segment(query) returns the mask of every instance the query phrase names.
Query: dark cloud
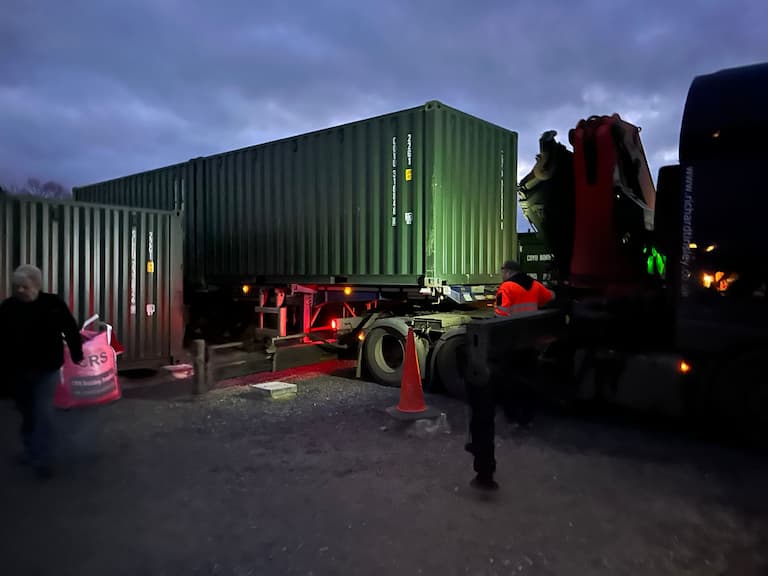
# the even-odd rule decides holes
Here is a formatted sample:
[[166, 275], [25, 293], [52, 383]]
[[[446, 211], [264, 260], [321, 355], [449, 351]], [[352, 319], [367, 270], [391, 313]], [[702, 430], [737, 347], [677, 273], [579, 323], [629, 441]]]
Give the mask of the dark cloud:
[[521, 169], [531, 166], [540, 132], [554, 127], [563, 141], [580, 117], [617, 112], [643, 127], [644, 143], [654, 174], [660, 165], [675, 160], [680, 118], [689, 83], [695, 74], [768, 59], [764, 30], [768, 17], [768, 3], [750, 1], [631, 2], [627, 0], [533, 1], [394, 0], [382, 3], [333, 0], [321, 2], [135, 0], [131, 2], [5, 0], [0, 29], [0, 180], [53, 179], [71, 185], [96, 181], [411, 106], [435, 99], [521, 132]]

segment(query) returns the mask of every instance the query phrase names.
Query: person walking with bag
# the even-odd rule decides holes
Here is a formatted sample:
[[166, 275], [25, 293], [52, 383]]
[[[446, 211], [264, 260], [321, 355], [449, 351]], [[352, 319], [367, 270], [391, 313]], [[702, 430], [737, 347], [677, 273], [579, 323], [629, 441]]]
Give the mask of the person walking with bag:
[[0, 304], [0, 377], [9, 378], [22, 419], [21, 433], [24, 449], [19, 462], [34, 467], [41, 477], [46, 478], [52, 475], [54, 396], [60, 377], [60, 370], [64, 363], [64, 341], [66, 340], [73, 363], [80, 363], [83, 359], [83, 350], [78, 324], [64, 301], [57, 295], [42, 291], [42, 273], [36, 266], [24, 265], [15, 270], [12, 278], [13, 294]]

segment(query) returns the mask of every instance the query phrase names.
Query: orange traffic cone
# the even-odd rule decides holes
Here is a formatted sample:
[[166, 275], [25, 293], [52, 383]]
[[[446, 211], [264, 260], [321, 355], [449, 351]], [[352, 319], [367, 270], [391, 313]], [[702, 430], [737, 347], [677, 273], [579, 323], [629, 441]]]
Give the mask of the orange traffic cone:
[[401, 420], [412, 420], [438, 417], [440, 413], [436, 410], [427, 406], [424, 400], [419, 366], [413, 329], [410, 327], [406, 341], [405, 354], [401, 382], [399, 405], [388, 408], [387, 412], [392, 416]]

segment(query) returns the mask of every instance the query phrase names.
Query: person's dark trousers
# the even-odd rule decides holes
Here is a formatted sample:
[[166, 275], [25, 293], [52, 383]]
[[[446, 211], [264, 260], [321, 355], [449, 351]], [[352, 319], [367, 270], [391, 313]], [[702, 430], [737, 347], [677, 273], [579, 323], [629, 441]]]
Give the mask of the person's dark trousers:
[[528, 426], [532, 421], [534, 416], [536, 399], [536, 374], [538, 354], [535, 350], [522, 350], [515, 353], [510, 368], [509, 376], [503, 384], [499, 392], [505, 415], [511, 421], [515, 421], [521, 426]]
[[53, 427], [54, 409], [54, 394], [60, 378], [60, 371], [34, 371], [19, 375], [16, 379], [16, 403], [22, 417], [21, 434], [25, 452], [24, 457], [30, 464], [40, 468], [49, 468], [52, 464], [54, 432]]
[[467, 449], [474, 455], [474, 470], [480, 478], [489, 480], [493, 478], [496, 468], [495, 454], [494, 450], [495, 432], [496, 387], [490, 382], [483, 386], [467, 386], [468, 400], [471, 409], [470, 422], [470, 432], [471, 440]]

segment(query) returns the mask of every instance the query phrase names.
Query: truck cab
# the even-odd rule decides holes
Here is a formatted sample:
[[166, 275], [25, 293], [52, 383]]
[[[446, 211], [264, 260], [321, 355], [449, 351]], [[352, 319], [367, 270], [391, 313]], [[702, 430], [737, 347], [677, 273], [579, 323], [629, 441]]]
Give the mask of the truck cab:
[[[552, 131], [542, 134], [536, 166], [519, 184], [520, 207], [553, 253], [560, 291], [571, 319], [569, 333], [570, 349], [585, 352], [572, 366], [577, 389], [584, 374], [591, 371], [596, 381], [606, 374], [612, 398], [621, 397], [621, 386], [633, 378], [632, 361], [641, 357], [645, 367], [665, 356], [673, 360], [665, 364], [674, 369], [668, 388], [679, 390], [677, 410], [729, 419], [729, 423], [754, 424], [768, 405], [768, 388], [762, 362], [768, 348], [766, 285], [768, 281], [768, 240], [759, 227], [768, 206], [768, 187], [763, 173], [768, 144], [764, 136], [768, 128], [768, 63], [724, 70], [696, 77], [689, 88], [680, 131], [679, 164], [661, 168], [654, 188], [640, 141], [640, 130], [615, 114], [582, 119], [569, 134], [572, 152], [556, 141]], [[637, 403], [649, 396], [652, 385], [664, 380], [646, 372], [642, 378], [634, 377]], [[584, 357], [594, 360], [586, 369]], [[594, 358], [608, 359], [601, 366]]]

